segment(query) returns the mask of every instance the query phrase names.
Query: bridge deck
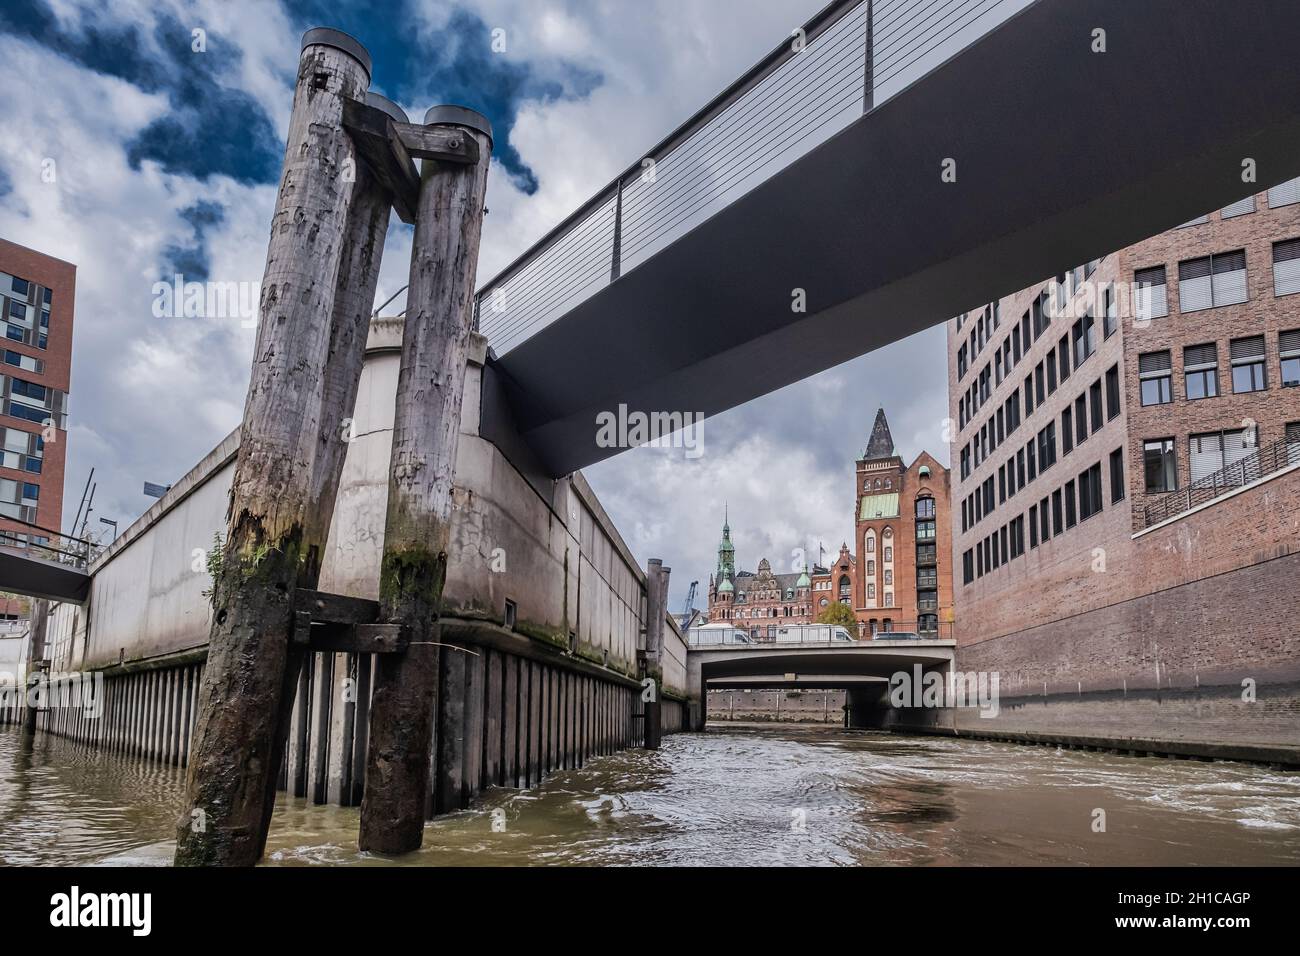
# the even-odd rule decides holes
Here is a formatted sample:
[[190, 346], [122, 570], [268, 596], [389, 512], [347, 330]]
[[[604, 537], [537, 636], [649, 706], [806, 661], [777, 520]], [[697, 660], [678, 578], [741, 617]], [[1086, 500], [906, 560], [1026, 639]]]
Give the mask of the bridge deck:
[[[1300, 174], [1300, 61], [1293, 40], [1300, 32], [1300, 5], [1288, 0], [1249, 0], [1228, 6], [1214, 0], [1040, 0], [503, 355], [494, 365], [526, 439], [552, 476], [564, 474], [619, 452], [596, 444], [596, 416], [625, 404], [632, 410], [718, 413], [1253, 193]], [[1242, 182], [1244, 158], [1255, 160], [1259, 182]], [[1093, 30], [1107, 30], [1107, 52], [1093, 53]], [[807, 313], [791, 311], [795, 289], [806, 292]], [[944, 160], [955, 160], [956, 182], [941, 178]]]

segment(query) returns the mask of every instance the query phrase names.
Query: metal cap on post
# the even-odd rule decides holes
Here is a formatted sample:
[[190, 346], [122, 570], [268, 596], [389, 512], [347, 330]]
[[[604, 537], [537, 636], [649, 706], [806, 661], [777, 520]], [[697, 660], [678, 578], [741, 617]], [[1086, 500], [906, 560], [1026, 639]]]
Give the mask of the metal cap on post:
[[329, 46], [342, 51], [352, 56], [363, 66], [368, 79], [372, 76], [373, 64], [370, 54], [357, 39], [342, 31], [326, 27], [311, 28], [304, 33], [301, 44], [301, 51], [315, 45]]
[[395, 102], [380, 94], [372, 92], [367, 92], [364, 101], [366, 105], [381, 110], [396, 122], [408, 123], [409, 119], [405, 111]]
[[459, 105], [438, 105], [430, 108], [425, 114], [424, 125], [458, 125], [481, 133], [487, 136], [490, 142], [494, 141], [492, 126], [486, 116], [474, 110]]

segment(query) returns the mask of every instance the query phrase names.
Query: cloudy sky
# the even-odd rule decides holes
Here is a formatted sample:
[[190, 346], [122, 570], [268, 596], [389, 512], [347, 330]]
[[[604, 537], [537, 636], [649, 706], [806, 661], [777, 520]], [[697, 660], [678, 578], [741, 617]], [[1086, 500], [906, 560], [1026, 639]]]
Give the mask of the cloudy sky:
[[[400, 103], [417, 119], [432, 103], [459, 102], [487, 113], [497, 132], [479, 277], [494, 273], [819, 9], [825, 0], [403, 0], [391, 3], [278, 0], [6, 0], [0, 26], [6, 63], [0, 98], [6, 145], [0, 153], [0, 236], [77, 264], [78, 276], [65, 520], [69, 522], [90, 467], [97, 469], [96, 513], [126, 525], [152, 503], [140, 493], [142, 480], [171, 484], [239, 423], [255, 333], [238, 319], [154, 318], [152, 284], [180, 272], [192, 280], [260, 282], [301, 34], [310, 26], [331, 25], [356, 35], [374, 55], [374, 88]], [[752, 568], [763, 555], [787, 571], [794, 547], [823, 545], [833, 554], [852, 531], [853, 463], [866, 443], [877, 406], [885, 406], [900, 453], [909, 459], [924, 448], [947, 461], [941, 437], [947, 409], [942, 329], [935, 329], [711, 419], [705, 425], [705, 454], [694, 461], [671, 449], [637, 449], [589, 469], [587, 475], [639, 561], [658, 556], [673, 568], [673, 610], [679, 609], [691, 579], [707, 581], [726, 505], [741, 566]], [[404, 286], [411, 231], [392, 219], [378, 301]], [[504, 30], [505, 52], [492, 51], [493, 30]]]

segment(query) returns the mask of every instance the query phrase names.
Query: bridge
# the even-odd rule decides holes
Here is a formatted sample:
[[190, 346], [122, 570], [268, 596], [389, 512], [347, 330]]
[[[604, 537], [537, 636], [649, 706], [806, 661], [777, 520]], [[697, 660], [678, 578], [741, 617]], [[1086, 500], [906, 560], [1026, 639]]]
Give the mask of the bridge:
[[[370, 56], [352, 37], [322, 29], [305, 36], [275, 223], [312, 221], [325, 231], [273, 228], [265, 286], [305, 290], [273, 301], [277, 321], [262, 321], [244, 422], [88, 567], [88, 580], [24, 585], [13, 564], [0, 564], [0, 585], [62, 600], [48, 622], [51, 670], [91, 670], [105, 679], [104, 711], [93, 720], [65, 694], [40, 713], [41, 728], [138, 756], [191, 765], [189, 807], [229, 807], [203, 831], [178, 824], [180, 862], [253, 862], [261, 853], [275, 790], [362, 808], [363, 848], [402, 853], [419, 845], [424, 817], [462, 807], [485, 786], [531, 786], [547, 773], [626, 746], [656, 746], [658, 732], [702, 727], [709, 681], [843, 679], [864, 725], [887, 724], [882, 680], [897, 671], [952, 672], [952, 642], [690, 649], [665, 607], [667, 568], [639, 567], [578, 469], [619, 450], [597, 444], [596, 413], [617, 409], [716, 413], [1300, 173], [1300, 8], [1287, 0], [1245, 0], [1230, 9], [1212, 0], [868, 0], [835, 3], [475, 295], [471, 293], [492, 129], [477, 113], [436, 106], [419, 126], [369, 92]], [[368, 321], [390, 208], [416, 225], [407, 320]], [[353, 190], [338, 190], [334, 162], [360, 160]], [[439, 376], [436, 408], [418, 376]], [[1133, 101], [1138, 89], [1155, 90], [1159, 108]], [[463, 218], [459, 231], [433, 210], [447, 208]]]
[[[1286, 0], [1249, 0], [1226, 7], [1215, 0], [864, 0], [833, 3], [805, 27], [806, 47], [787, 41], [478, 291], [478, 325], [499, 353], [492, 367], [519, 432], [552, 478], [616, 454], [596, 441], [596, 414], [617, 408], [716, 414], [1251, 194], [1300, 174], [1300, 70], [1291, 39], [1300, 32], [1300, 7]], [[1150, 105], [1135, 101], [1135, 91], [1148, 91]]]
[[[688, 646], [686, 662], [686, 682], [690, 701], [706, 702], [709, 689], [765, 688], [842, 689], [848, 691], [849, 724], [855, 727], [884, 727], [894, 725], [905, 715], [897, 713], [885, 703], [889, 680], [897, 673], [913, 674], [918, 665], [923, 673], [936, 671], [945, 678], [954, 666], [956, 642], [950, 640], [863, 640], [778, 644]], [[706, 723], [707, 704], [697, 709], [692, 705], [693, 729], [702, 729]]]

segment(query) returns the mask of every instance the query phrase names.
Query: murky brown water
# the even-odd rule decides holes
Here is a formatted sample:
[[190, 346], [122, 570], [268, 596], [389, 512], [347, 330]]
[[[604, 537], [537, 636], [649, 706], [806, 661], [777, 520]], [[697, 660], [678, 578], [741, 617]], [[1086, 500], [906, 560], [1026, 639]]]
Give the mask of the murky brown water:
[[[1084, 864], [1300, 864], [1300, 774], [1247, 765], [1124, 757], [980, 742], [845, 734], [834, 730], [790, 729], [732, 729], [669, 737], [658, 754], [634, 751], [593, 761], [584, 769], [557, 774], [534, 792], [493, 791], [467, 812], [438, 819], [426, 828], [426, 849], [400, 860], [405, 865]], [[169, 862], [169, 841], [179, 810], [181, 771], [107, 757], [75, 744], [43, 736], [27, 751], [14, 728], [0, 728], [0, 864]], [[272, 865], [391, 865], [393, 861], [356, 852], [357, 811], [283, 799], [274, 817], [267, 862]], [[1095, 809], [1106, 810], [1106, 833], [1092, 830]], [[505, 832], [492, 831], [497, 810], [504, 814]]]

